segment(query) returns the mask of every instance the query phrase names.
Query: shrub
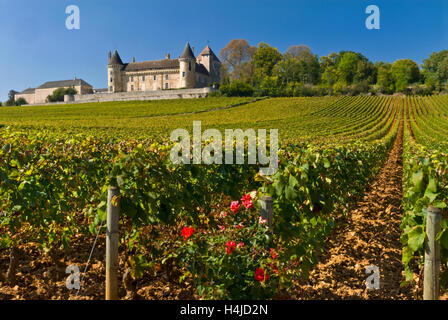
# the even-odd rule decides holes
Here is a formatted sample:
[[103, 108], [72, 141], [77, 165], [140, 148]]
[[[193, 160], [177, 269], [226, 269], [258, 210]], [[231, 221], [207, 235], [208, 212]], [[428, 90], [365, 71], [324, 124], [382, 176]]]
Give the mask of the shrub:
[[254, 92], [254, 88], [249, 84], [238, 80], [234, 80], [231, 84], [225, 84], [221, 85], [219, 90], [220, 94], [226, 96], [230, 97], [239, 96], [244, 97], [249, 96], [253, 96]]
[[348, 94], [349, 90], [349, 89], [346, 84], [345, 84], [341, 82], [338, 82], [334, 84], [332, 90], [333, 88], [333, 94], [336, 95], [343, 95]]
[[208, 95], [208, 97], [220, 97], [221, 95], [222, 94], [218, 91], [214, 91], [216, 92], [210, 92]]
[[404, 93], [407, 95], [430, 95], [433, 93], [433, 89], [432, 86], [424, 84], [422, 85], [416, 84], [412, 84], [414, 85], [411, 85], [404, 90]]
[[369, 84], [365, 81], [361, 81], [361, 82], [354, 84], [348, 87], [348, 93], [353, 96], [358, 95], [362, 93], [368, 93], [369, 91]]
[[51, 96], [50, 94], [47, 98], [47, 102], [63, 102], [64, 100], [64, 95], [72, 95], [77, 94], [77, 93], [76, 89], [72, 88], [59, 88], [55, 90]]
[[23, 98], [22, 97], [18, 98], [15, 102], [15, 105], [18, 106], [24, 105], [28, 104], [26, 100]]
[[245, 195], [240, 201], [233, 201], [229, 213], [222, 213], [220, 220], [221, 226], [214, 229], [201, 232], [191, 227], [184, 227], [179, 237], [177, 257], [184, 272], [182, 278], [192, 277], [199, 295], [204, 298], [211, 299], [262, 299], [271, 298], [277, 291], [279, 287], [279, 271], [280, 263], [278, 257], [279, 251], [277, 247], [274, 248], [272, 238], [267, 226], [267, 222], [261, 218], [253, 206], [253, 200], [250, 195]]

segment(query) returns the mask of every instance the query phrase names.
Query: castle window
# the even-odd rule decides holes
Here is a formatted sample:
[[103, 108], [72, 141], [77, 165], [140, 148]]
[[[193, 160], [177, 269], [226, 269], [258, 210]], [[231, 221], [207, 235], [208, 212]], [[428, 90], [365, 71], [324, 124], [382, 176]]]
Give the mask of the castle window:
[[191, 71], [191, 62], [189, 62], [189, 71]]
[[156, 75], [154, 75], [154, 82], [156, 79]]
[[184, 71], [182, 74], [182, 77], [185, 77], [186, 75], [186, 73]]
[[168, 89], [169, 88], [169, 84], [167, 82], [165, 85], [165, 89]]
[[167, 74], [165, 78], [166, 78], [167, 81], [168, 79], [168, 75]]
[[142, 76], [142, 81], [145, 81], [145, 75]]
[[113, 86], [110, 86], [110, 91], [113, 91]]
[[110, 78], [110, 82], [113, 82], [113, 78]]
[[134, 85], [131, 85], [131, 91], [134, 91]]
[[131, 80], [129, 81], [133, 82], [134, 80], [133, 76], [131, 76]]

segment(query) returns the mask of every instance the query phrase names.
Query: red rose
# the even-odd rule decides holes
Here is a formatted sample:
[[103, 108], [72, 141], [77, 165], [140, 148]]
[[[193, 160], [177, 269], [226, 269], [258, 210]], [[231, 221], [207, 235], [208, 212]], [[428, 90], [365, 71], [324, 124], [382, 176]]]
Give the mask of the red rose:
[[240, 229], [244, 228], [243, 227], [240, 223], [239, 225], [236, 225], [235, 228]]
[[243, 196], [241, 200], [243, 204], [246, 209], [250, 209], [253, 208], [253, 202], [251, 197], [250, 194], [247, 194]]
[[245, 245], [243, 244], [245, 243], [241, 242], [238, 244], [238, 248], [241, 248]]
[[231, 204], [230, 208], [233, 212], [237, 213], [235, 212], [238, 212], [239, 208], [239, 202], [237, 201], [233, 201]]
[[272, 259], [276, 259], [278, 255], [276, 253], [272, 247], [270, 250], [270, 254], [272, 258]]
[[194, 228], [190, 227], [184, 227], [182, 230], [181, 234], [183, 238], [184, 242], [185, 241], [194, 234], [195, 230]]
[[246, 209], [250, 209], [253, 208], [253, 201], [251, 200], [247, 200], [249, 201], [246, 201], [242, 204], [244, 205]]
[[267, 273], [261, 268], [257, 268], [255, 271], [255, 279], [258, 281], [262, 282], [268, 280], [269, 277]]
[[234, 241], [230, 241], [226, 243], [226, 247], [227, 255], [231, 254], [231, 253], [236, 247], [236, 242]]

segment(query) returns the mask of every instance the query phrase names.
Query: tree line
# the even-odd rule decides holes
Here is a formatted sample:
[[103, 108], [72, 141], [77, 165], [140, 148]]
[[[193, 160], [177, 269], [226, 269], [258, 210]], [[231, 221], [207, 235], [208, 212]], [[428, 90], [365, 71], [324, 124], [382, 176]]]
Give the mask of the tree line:
[[448, 92], [448, 50], [433, 53], [419, 66], [415, 61], [408, 59], [401, 59], [392, 63], [384, 62], [372, 62], [361, 53], [350, 51], [343, 51], [320, 57], [312, 52], [307, 45], [293, 45], [286, 52], [282, 53], [274, 47], [263, 42], [256, 47], [250, 45], [246, 39], [234, 39], [219, 52], [223, 64], [221, 70], [220, 94], [228, 96], [311, 96], [334, 95], [388, 94], [400, 93], [410, 95], [428, 95]]

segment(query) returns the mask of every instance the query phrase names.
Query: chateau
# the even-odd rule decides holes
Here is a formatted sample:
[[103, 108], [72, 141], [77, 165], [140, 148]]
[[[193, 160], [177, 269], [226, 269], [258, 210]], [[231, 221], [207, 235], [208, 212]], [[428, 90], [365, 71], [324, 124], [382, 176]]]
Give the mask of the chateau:
[[169, 54], [162, 60], [135, 62], [134, 58], [131, 63], [123, 63], [116, 49], [113, 55], [109, 51], [108, 76], [108, 93], [143, 91], [150, 91], [176, 89], [187, 89], [209, 87], [214, 83], [219, 81], [221, 62], [208, 45], [204, 49], [196, 58], [188, 42], [187, 43], [182, 54], [178, 59], [171, 59]]
[[94, 93], [93, 88], [90, 84], [83, 80], [75, 78], [72, 80], [49, 81], [36, 88], [29, 88], [15, 95], [15, 99], [24, 98], [28, 104], [37, 104], [46, 103], [47, 97], [52, 94], [56, 89], [61, 88], [73, 88], [80, 94], [90, 94]]
[[46, 98], [59, 88], [76, 88], [77, 94], [64, 96], [64, 103], [72, 103], [138, 100], [170, 99], [187, 98], [198, 98], [205, 97], [211, 92], [217, 91], [211, 86], [220, 80], [221, 63], [208, 44], [196, 58], [188, 41], [181, 55], [178, 59], [171, 59], [169, 54], [162, 60], [136, 62], [133, 58], [131, 63], [124, 63], [116, 50], [113, 55], [109, 51], [107, 88], [101, 89], [95, 89], [85, 81], [81, 79], [54, 81], [47, 82], [36, 88], [30, 88], [14, 95], [15, 99], [24, 98], [29, 105], [49, 103]]

